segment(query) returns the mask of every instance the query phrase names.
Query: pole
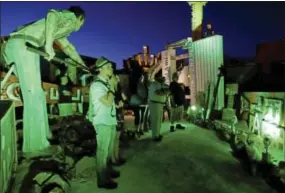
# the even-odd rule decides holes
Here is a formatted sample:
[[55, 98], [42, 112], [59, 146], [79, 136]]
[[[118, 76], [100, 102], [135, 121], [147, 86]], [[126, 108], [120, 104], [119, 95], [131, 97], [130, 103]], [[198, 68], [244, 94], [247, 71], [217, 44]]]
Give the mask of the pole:
[[[55, 57], [51, 60], [58, 62], [62, 64], [72, 65], [73, 66], [82, 68], [83, 70], [90, 73], [90, 69], [87, 67], [81, 64], [76, 62], [75, 64], [61, 59], [56, 57]], [[38, 49], [28, 46], [27, 45], [27, 50], [35, 53], [40, 55], [44, 57], [47, 57], [50, 56], [46, 53]]]

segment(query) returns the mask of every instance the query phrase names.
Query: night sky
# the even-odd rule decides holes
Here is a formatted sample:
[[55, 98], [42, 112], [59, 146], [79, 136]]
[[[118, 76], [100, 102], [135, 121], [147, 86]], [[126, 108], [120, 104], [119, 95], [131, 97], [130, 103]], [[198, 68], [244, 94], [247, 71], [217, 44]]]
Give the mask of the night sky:
[[[172, 42], [177, 41], [186, 37], [191, 37], [191, 10], [186, 2], [1, 2], [1, 8], [0, 14], [1, 18], [1, 36], [7, 35], [19, 26], [44, 17], [47, 11], [52, 8], [59, 9], [63, 9], [67, 8], [71, 5], [80, 5], [86, 12], [86, 22], [82, 29], [78, 32], [72, 33], [69, 39], [75, 46], [80, 54], [95, 57], [104, 56], [117, 63], [118, 68], [122, 68], [122, 60], [142, 51], [142, 46], [146, 44], [150, 46], [152, 54], [156, 54], [164, 48], [167, 42]], [[224, 39], [224, 48], [225, 54], [235, 57], [255, 57], [255, 47], [257, 43], [284, 39], [285, 33], [285, 2], [209, 2], [204, 9], [204, 19], [211, 22], [216, 33], [223, 35]]]

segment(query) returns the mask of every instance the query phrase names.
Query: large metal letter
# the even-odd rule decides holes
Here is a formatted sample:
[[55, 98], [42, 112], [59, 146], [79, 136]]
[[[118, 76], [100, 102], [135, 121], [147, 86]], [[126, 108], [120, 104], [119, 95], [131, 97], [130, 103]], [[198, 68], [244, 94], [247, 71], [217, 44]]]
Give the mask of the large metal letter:
[[58, 100], [59, 98], [59, 94], [58, 90], [55, 90], [55, 88], [50, 88], [50, 92], [49, 97], [50, 95], [50, 100]]
[[80, 101], [81, 90], [79, 89], [77, 89], [77, 94], [74, 98], [73, 96], [72, 99], [74, 101]]
[[18, 101], [21, 102], [21, 100], [20, 96], [16, 96], [14, 90], [18, 87], [20, 87], [20, 84], [17, 82], [15, 82], [7, 86], [6, 93], [8, 97], [8, 99], [10, 99], [14, 101]]

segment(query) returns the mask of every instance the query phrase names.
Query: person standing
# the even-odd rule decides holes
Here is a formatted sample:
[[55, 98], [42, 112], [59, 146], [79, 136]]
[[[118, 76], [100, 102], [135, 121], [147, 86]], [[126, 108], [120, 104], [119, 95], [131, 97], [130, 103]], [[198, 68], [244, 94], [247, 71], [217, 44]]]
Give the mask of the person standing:
[[90, 88], [89, 101], [89, 105], [88, 118], [92, 123], [94, 127], [96, 132], [97, 146], [96, 157], [97, 165], [97, 184], [99, 188], [114, 189], [119, 185], [111, 179], [120, 176], [120, 173], [112, 169], [109, 160], [113, 152], [116, 129], [117, 123], [115, 101], [115, 81], [110, 80], [113, 75], [113, 69], [112, 64], [107, 58], [101, 57], [96, 61], [95, 68], [98, 73], [98, 75], [95, 79], [91, 84]]
[[166, 101], [166, 98], [169, 93], [169, 89], [164, 85], [165, 79], [161, 73], [156, 73], [154, 79], [154, 80], [149, 83], [148, 91], [149, 95], [149, 100], [150, 120], [153, 140], [158, 142], [162, 140], [162, 136], [160, 133], [162, 120], [163, 118], [163, 109], [165, 105]]
[[[170, 112], [170, 120], [171, 124], [170, 129], [171, 132], [174, 132], [174, 124], [182, 120], [183, 119], [185, 100], [185, 94], [184, 89], [183, 89], [181, 84], [178, 83], [178, 78], [179, 78], [177, 73], [174, 73], [172, 79], [173, 81], [171, 82], [169, 87], [170, 91], [170, 107], [171, 105]], [[181, 124], [177, 124], [176, 127], [176, 129], [186, 129]]]
[[206, 25], [206, 30], [204, 34], [205, 39], [207, 37], [209, 37], [215, 35], [215, 33], [211, 23], [209, 21]]
[[141, 111], [140, 105], [144, 104], [143, 103], [143, 102], [140, 97], [139, 97], [137, 93], [131, 95], [129, 103], [132, 110], [134, 114], [134, 124], [135, 128], [131, 131], [129, 131], [132, 135], [133, 139], [134, 138], [138, 135], [141, 135], [139, 128], [141, 120], [141, 115], [140, 111]]
[[48, 120], [46, 102], [46, 96], [42, 86], [39, 55], [27, 50], [26, 42], [36, 47], [44, 47], [45, 51], [49, 56], [45, 58], [50, 61], [55, 55], [53, 44], [55, 42], [59, 44], [65, 54], [81, 65], [84, 65], [84, 63], [72, 44], [67, 40], [67, 36], [74, 32], [79, 30], [84, 23], [85, 13], [79, 6], [73, 6], [66, 10], [58, 11], [53, 9], [48, 12], [46, 17], [37, 21], [35, 21], [20, 27], [15, 31], [11, 33], [4, 49], [4, 57], [7, 64], [10, 65], [15, 64], [14, 74], [18, 77], [23, 98], [23, 106], [24, 110], [23, 115], [23, 153], [36, 153], [37, 155], [42, 153], [50, 147], [48, 139], [52, 137], [49, 127]]
[[111, 161], [113, 165], [120, 166], [122, 165], [127, 161], [123, 158], [122, 157], [120, 151], [120, 137], [122, 132], [124, 132], [124, 114], [123, 110], [124, 104], [125, 95], [123, 94], [119, 83], [120, 81], [119, 77], [114, 75], [115, 76], [112, 76], [111, 80], [115, 86], [115, 100], [117, 119], [117, 124], [118, 122], [116, 129], [117, 127], [116, 134], [114, 140], [114, 145], [113, 152], [111, 156]]
[[134, 109], [135, 123], [136, 133], [138, 137], [139, 137], [144, 134], [144, 131], [143, 131], [145, 124], [144, 122], [145, 118], [145, 113], [147, 101], [147, 87], [145, 84], [145, 74], [141, 75], [139, 82], [137, 84], [137, 91], [135, 95], [132, 99], [137, 98], [137, 101], [139, 101], [137, 105]]
[[59, 94], [59, 102], [58, 100], [59, 114], [61, 116], [69, 116], [74, 114], [74, 112], [72, 100], [72, 85], [67, 73], [63, 73], [59, 78], [59, 84], [58, 88]]

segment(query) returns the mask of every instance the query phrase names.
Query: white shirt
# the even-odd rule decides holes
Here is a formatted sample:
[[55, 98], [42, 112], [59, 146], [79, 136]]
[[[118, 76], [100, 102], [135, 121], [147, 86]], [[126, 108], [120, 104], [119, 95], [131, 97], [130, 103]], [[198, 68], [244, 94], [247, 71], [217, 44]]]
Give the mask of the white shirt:
[[49, 11], [53, 13], [56, 15], [56, 23], [49, 23], [49, 26], [46, 26], [46, 19], [44, 18], [37, 21], [36, 21], [30, 25], [28, 25], [23, 28], [21, 28], [10, 34], [12, 36], [20, 35], [27, 38], [26, 41], [27, 41], [35, 46], [43, 46], [45, 42], [45, 38], [46, 36], [45, 31], [46, 27], [50, 28], [53, 32], [52, 36], [54, 40], [59, 40], [61, 41], [61, 45], [64, 47], [68, 45], [70, 46], [70, 44], [66, 38], [71, 33], [76, 30], [75, 29], [76, 25], [75, 24], [77, 21], [76, 16], [71, 12], [66, 10], [60, 11], [58, 11], [53, 9]]
[[[108, 106], [102, 103], [99, 99], [105, 95], [106, 95], [109, 89], [108, 87], [101, 82], [95, 80], [91, 85], [90, 87], [89, 100], [90, 105], [89, 106], [89, 118], [91, 122], [92, 120], [93, 125], [101, 125], [99, 124], [108, 125], [117, 125], [116, 113], [115, 102], [110, 106]], [[97, 79], [101, 80], [107, 84], [107, 81], [102, 78], [103, 77], [98, 76]]]
[[149, 81], [148, 93], [148, 97], [149, 101], [159, 102], [161, 103], [165, 103], [166, 101], [166, 95], [160, 95], [156, 94], [156, 90], [158, 90], [164, 88], [169, 88], [164, 84], [160, 83], [156, 81], [151, 81], [150, 83]]

